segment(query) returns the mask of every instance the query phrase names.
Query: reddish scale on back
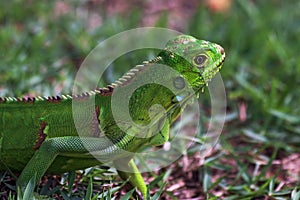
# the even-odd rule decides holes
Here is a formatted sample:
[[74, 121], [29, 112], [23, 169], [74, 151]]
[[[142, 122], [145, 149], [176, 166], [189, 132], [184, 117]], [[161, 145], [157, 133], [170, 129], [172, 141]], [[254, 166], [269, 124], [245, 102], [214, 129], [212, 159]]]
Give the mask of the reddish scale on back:
[[95, 90], [102, 96], [108, 96], [112, 95], [114, 88], [114, 87], [109, 85], [109, 86], [106, 87], [108, 88], [99, 88]]
[[47, 136], [44, 132], [44, 131], [48, 124], [46, 122], [42, 122], [41, 125], [41, 126], [38, 133], [38, 137], [36, 143], [33, 148], [35, 150], [39, 149], [39, 148], [45, 140]]
[[56, 103], [60, 103], [62, 100], [63, 99], [59, 96], [51, 96], [53, 97], [49, 96], [47, 100], [49, 102]]
[[100, 137], [101, 131], [99, 127], [100, 127], [100, 118], [99, 120], [100, 112], [100, 106], [95, 106], [95, 112], [93, 116], [92, 123], [93, 137]]
[[88, 100], [91, 95], [87, 92], [77, 95], [73, 95], [72, 98], [73, 100], [80, 101], [84, 101]]
[[21, 99], [18, 98], [18, 100], [26, 103], [32, 103], [36, 100], [35, 97], [28, 97], [26, 98], [24, 97]]

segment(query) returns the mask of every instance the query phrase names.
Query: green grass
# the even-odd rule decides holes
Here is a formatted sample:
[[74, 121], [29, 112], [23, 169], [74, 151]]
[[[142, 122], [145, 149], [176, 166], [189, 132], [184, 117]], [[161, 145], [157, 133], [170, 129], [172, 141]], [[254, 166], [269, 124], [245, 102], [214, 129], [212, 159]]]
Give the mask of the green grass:
[[[178, 173], [184, 176], [189, 173], [182, 169], [183, 161], [174, 164], [158, 173], [145, 174], [148, 180], [154, 179], [150, 189], [156, 191], [168, 179], [165, 189], [177, 184], [178, 179], [193, 182], [192, 186], [185, 186], [178, 191], [196, 191], [195, 196], [212, 199], [299, 199], [300, 194], [299, 190], [300, 170], [295, 170], [299, 168], [300, 132], [300, 109], [299, 105], [300, 93], [299, 85], [300, 65], [299, 47], [300, 41], [300, 4], [298, 0], [284, 1], [275, 0], [265, 1], [250, 1], [236, 0], [229, 11], [222, 13], [214, 13], [201, 4], [190, 17], [186, 19], [186, 26], [180, 28], [181, 32], [221, 44], [225, 49], [227, 56], [224, 67], [221, 72], [227, 95], [227, 117], [220, 143], [202, 164], [191, 164], [194, 177], [190, 181], [181, 177], [174, 178]], [[97, 43], [112, 35], [131, 28], [139, 27], [145, 14], [142, 9], [137, 9], [133, 6], [129, 12], [133, 13], [129, 20], [124, 20], [124, 14], [110, 15], [103, 5], [96, 7], [103, 21], [101, 26], [91, 30], [87, 26], [87, 17], [72, 12], [56, 18], [51, 9], [54, 3], [37, 2], [24, 4], [20, 1], [12, 1], [13, 3], [0, 2], [0, 96], [51, 95], [58, 93], [70, 93], [75, 74], [82, 60]], [[97, 196], [101, 194], [108, 199], [120, 190], [121, 182], [107, 169], [97, 168], [77, 179], [71, 174], [67, 180], [77, 182], [72, 190], [64, 181], [63, 186], [57, 184], [41, 187], [37, 192], [65, 199], [76, 199], [76, 197]], [[132, 54], [120, 59], [113, 70], [116, 76], [123, 73], [122, 67], [130, 67], [145, 59], [145, 54]], [[0, 180], [1, 186], [5, 186], [6, 190], [0, 190], [0, 196], [13, 187], [13, 180], [5, 173], [1, 173]], [[197, 144], [185, 153], [189, 162], [193, 162], [201, 145]], [[168, 13], [163, 11], [157, 25], [167, 27]], [[71, 11], [87, 6], [83, 2], [72, 1]], [[172, 199], [180, 198], [176, 192], [163, 191], [163, 196]], [[209, 95], [202, 98], [202, 107], [209, 106]], [[207, 119], [203, 118], [201, 122], [205, 126]], [[170, 173], [169, 178], [161, 178]], [[112, 175], [107, 180], [107, 173]], [[101, 181], [94, 177], [102, 177]], [[93, 13], [90, 9], [88, 16]]]

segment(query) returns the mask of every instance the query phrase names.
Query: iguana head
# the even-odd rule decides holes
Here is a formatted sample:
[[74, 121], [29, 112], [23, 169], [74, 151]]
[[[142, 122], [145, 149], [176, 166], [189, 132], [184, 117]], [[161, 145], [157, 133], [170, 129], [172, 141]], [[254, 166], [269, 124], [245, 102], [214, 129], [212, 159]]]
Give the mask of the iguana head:
[[223, 48], [217, 44], [213, 43], [203, 40], [199, 40], [191, 36], [185, 35], [180, 35], [171, 40], [167, 43], [165, 48], [159, 55], [162, 59], [163, 64], [166, 64], [171, 67], [177, 70], [189, 83], [193, 88], [193, 89], [198, 90], [204, 86], [220, 69], [225, 59], [225, 52]]

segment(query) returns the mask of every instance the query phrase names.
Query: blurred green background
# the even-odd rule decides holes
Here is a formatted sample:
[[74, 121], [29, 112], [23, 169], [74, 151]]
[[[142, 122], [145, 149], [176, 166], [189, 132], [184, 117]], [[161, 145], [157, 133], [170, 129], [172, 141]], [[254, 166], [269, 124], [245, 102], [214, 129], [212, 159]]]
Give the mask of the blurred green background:
[[[300, 165], [300, 81], [298, 77], [300, 73], [300, 1], [296, 0], [285, 1], [279, 0], [260, 1], [256, 0], [249, 1], [241, 0], [164, 1], [160, 0], [148, 1], [136, 0], [130, 1], [114, 0], [110, 1], [100, 0], [78, 1], [49, 1], [16, 0], [7, 2], [0, 1], [0, 96], [14, 96], [51, 95], [71, 92], [74, 77], [82, 61], [98, 43], [115, 34], [133, 28], [147, 26], [167, 27], [193, 36], [220, 44], [225, 48], [227, 57], [221, 73], [226, 89], [228, 101], [226, 123], [219, 145], [205, 162], [193, 169], [199, 178], [192, 179], [197, 183], [190, 187], [185, 184], [178, 191], [193, 191], [191, 197], [205, 197], [211, 199], [225, 197], [229, 199], [299, 199]], [[148, 58], [141, 54], [131, 54], [119, 60], [114, 65], [113, 76], [118, 77], [126, 70]], [[167, 192], [164, 198], [183, 198], [184, 196], [173, 194]], [[176, 184], [176, 179], [171, 179], [169, 185]], [[195, 156], [192, 152], [188, 160], [193, 160]], [[188, 172], [183, 171], [182, 176]]]

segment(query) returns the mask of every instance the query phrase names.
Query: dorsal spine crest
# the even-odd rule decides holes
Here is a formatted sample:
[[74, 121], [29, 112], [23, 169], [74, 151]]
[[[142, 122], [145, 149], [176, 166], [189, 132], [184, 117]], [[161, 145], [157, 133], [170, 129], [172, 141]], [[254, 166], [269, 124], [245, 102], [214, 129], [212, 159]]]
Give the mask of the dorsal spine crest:
[[99, 94], [100, 95], [107, 96], [111, 95], [115, 87], [121, 87], [129, 84], [133, 78], [137, 75], [137, 73], [142, 71], [147, 68], [149, 64], [154, 63], [162, 59], [161, 57], [157, 57], [149, 61], [144, 61], [143, 64], [136, 65], [135, 67], [131, 69], [125, 74], [117, 80], [109, 85], [105, 87], [100, 88], [79, 94], [75, 95], [66, 95], [48, 96], [26, 97], [0, 97], [0, 103], [15, 102], [34, 103], [32, 102], [39, 101], [46, 101], [50, 102], [57, 103], [61, 102], [62, 100], [75, 99], [82, 100], [80, 99], [85, 99], [93, 95]]

